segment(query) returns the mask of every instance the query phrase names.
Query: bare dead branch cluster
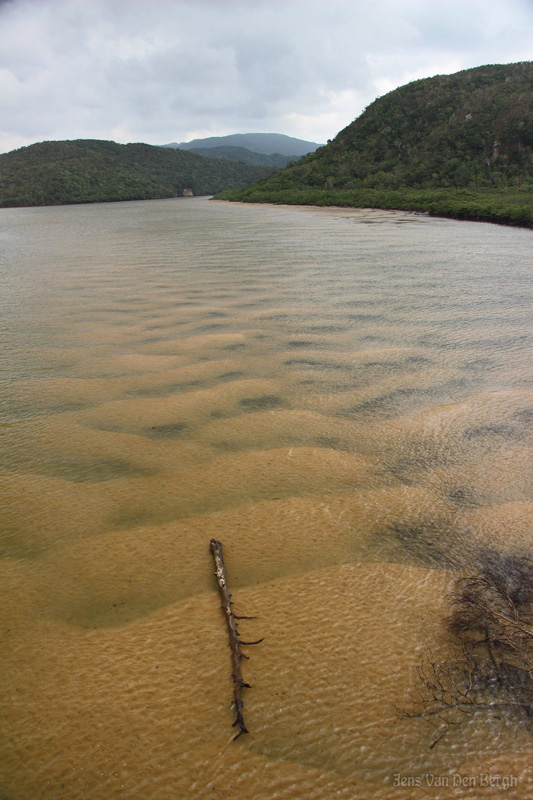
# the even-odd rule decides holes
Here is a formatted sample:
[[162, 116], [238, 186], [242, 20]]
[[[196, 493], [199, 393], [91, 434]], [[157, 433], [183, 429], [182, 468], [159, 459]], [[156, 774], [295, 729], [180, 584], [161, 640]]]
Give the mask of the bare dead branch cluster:
[[249, 732], [244, 722], [242, 692], [243, 688], [253, 688], [247, 683], [243, 681], [241, 670], [241, 659], [249, 657], [241, 652], [240, 647], [258, 644], [264, 639], [248, 642], [239, 639], [236, 621], [243, 619], [253, 619], [253, 617], [238, 616], [233, 613], [231, 595], [227, 587], [225, 569], [221, 542], [211, 538], [210, 548], [215, 564], [215, 574], [221, 599], [221, 607], [225, 615], [228, 631], [232, 660], [232, 677], [234, 684], [234, 699], [233, 703], [236, 713], [236, 719], [233, 725], [239, 728], [234, 740]]
[[468, 715], [480, 709], [506, 710], [518, 714], [525, 720], [533, 719], [533, 562], [527, 557], [510, 557], [488, 550], [481, 553], [479, 574], [458, 580], [452, 598], [452, 613], [447, 622], [447, 627], [458, 649], [459, 657], [444, 663], [437, 663], [429, 653], [425, 656], [418, 670], [419, 686], [411, 710], [402, 712], [402, 716], [421, 717], [433, 723], [437, 729], [437, 736], [431, 748], [445, 735], [451, 725], [457, 725]]

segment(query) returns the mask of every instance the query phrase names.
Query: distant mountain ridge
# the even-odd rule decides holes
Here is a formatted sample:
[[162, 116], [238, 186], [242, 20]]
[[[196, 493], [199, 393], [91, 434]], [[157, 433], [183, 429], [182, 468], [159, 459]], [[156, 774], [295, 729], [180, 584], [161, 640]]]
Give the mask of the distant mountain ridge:
[[243, 147], [225, 146], [218, 147], [201, 147], [191, 148], [186, 152], [191, 152], [205, 157], [237, 161], [251, 165], [270, 167], [273, 169], [281, 169], [285, 167], [293, 161], [298, 160], [300, 156], [292, 155], [283, 155], [279, 153], [265, 154], [253, 151]]
[[198, 139], [187, 142], [165, 144], [161, 146], [171, 148], [177, 148], [185, 150], [193, 150], [197, 148], [232, 147], [246, 148], [251, 151], [268, 155], [275, 153], [288, 156], [301, 157], [316, 150], [320, 144], [277, 133], [246, 133]]
[[0, 207], [8, 207], [103, 202], [127, 200], [163, 198], [187, 195], [209, 195], [225, 189], [241, 187], [270, 173], [270, 168], [208, 158], [193, 153], [144, 144], [118, 144], [112, 141], [96, 140], [74, 140], [42, 142], [0, 155]]

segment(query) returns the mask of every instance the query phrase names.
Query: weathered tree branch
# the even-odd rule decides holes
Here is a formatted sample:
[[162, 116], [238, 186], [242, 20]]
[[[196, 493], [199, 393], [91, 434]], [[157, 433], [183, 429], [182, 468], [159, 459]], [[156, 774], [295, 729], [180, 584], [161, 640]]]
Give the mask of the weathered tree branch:
[[258, 644], [264, 639], [248, 642], [240, 640], [236, 623], [236, 619], [253, 619], [253, 617], [238, 616], [233, 613], [231, 595], [227, 587], [225, 569], [221, 542], [211, 538], [210, 548], [215, 564], [215, 574], [221, 599], [221, 607], [225, 615], [228, 631], [232, 660], [232, 677], [234, 684], [234, 699], [233, 703], [236, 713], [236, 719], [232, 726], [238, 726], [239, 730], [234, 740], [249, 732], [244, 722], [242, 692], [243, 688], [253, 688], [247, 683], [243, 681], [241, 670], [241, 658], [249, 658], [241, 652], [240, 647]]

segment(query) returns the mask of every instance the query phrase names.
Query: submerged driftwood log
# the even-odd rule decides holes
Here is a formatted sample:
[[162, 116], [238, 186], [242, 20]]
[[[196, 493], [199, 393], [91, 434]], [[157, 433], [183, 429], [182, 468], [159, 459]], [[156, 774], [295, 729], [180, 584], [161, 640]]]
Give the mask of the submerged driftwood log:
[[244, 722], [242, 692], [243, 688], [252, 688], [249, 683], [244, 682], [241, 672], [241, 660], [248, 657], [241, 652], [239, 647], [258, 644], [263, 641], [263, 638], [252, 642], [246, 642], [239, 639], [236, 620], [247, 619], [253, 619], [253, 617], [238, 616], [233, 613], [231, 595], [227, 587], [221, 542], [211, 538], [210, 548], [215, 564], [215, 576], [217, 580], [221, 601], [221, 607], [225, 615], [228, 631], [232, 660], [232, 677], [234, 684], [234, 699], [233, 703], [236, 713], [236, 719], [232, 727], [238, 726], [239, 730], [233, 740], [249, 732]]

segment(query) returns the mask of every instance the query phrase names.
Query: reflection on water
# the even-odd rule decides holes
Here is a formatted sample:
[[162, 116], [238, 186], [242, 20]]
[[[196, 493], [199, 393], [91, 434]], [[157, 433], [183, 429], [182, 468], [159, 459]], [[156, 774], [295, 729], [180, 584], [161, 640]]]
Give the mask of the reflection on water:
[[[331, 798], [480, 797], [475, 781], [454, 789], [450, 775], [515, 774], [518, 784], [506, 796], [529, 798], [533, 741], [525, 726], [506, 715], [480, 712], [430, 749], [434, 737], [423, 720], [398, 717], [416, 683], [418, 658], [429, 649], [444, 658], [452, 653], [443, 623], [453, 579], [474, 569], [486, 548], [519, 554], [531, 549], [533, 377], [531, 371], [531, 232], [392, 212], [238, 206], [195, 199], [3, 211], [3, 380], [0, 562], [5, 593], [2, 621], [3, 773], [0, 796], [14, 798]], [[266, 637], [243, 668], [254, 689], [244, 700], [250, 735], [233, 744], [229, 655], [208, 552], [210, 537], [222, 540], [237, 610], [258, 620], [241, 622], [247, 638]], [[446, 791], [438, 784], [395, 788], [395, 775], [449, 777]], [[488, 787], [482, 797], [500, 796]]]

